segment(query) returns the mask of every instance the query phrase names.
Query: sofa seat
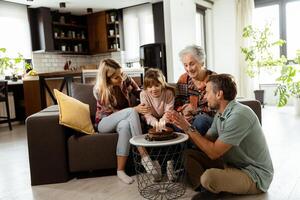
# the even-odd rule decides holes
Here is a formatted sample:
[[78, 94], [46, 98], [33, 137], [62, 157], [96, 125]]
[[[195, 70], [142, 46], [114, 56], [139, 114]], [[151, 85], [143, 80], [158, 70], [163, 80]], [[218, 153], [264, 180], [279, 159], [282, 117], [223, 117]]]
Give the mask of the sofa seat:
[[118, 133], [110, 133], [108, 134], [99, 134], [79, 136], [75, 135], [71, 136], [68, 140], [68, 146], [69, 168], [70, 172], [91, 171], [95, 170], [95, 169], [99, 170], [104, 169], [112, 169], [117, 167], [116, 161], [116, 148], [118, 137]]

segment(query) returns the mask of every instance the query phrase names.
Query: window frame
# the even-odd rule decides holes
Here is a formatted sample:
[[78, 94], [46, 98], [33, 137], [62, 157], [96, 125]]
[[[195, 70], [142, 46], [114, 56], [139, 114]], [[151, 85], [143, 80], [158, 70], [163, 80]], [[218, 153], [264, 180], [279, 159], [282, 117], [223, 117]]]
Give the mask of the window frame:
[[[287, 32], [286, 13], [286, 4], [292, 2], [300, 1], [300, 0], [255, 0], [255, 8], [257, 8], [274, 5], [278, 5], [279, 7], [279, 35], [280, 39], [287, 41]], [[287, 47], [285, 43], [284, 45], [280, 47], [280, 55], [284, 55], [289, 61], [289, 62], [293, 62], [292, 58], [288, 58], [287, 55]]]
[[[203, 31], [204, 45], [204, 49], [207, 55], [207, 43], [206, 30], [207, 32], [206, 27], [206, 12], [207, 8], [200, 5], [196, 4], [196, 13], [198, 13], [203, 16], [203, 27], [202, 25]], [[206, 55], [206, 59], [205, 63], [207, 63], [207, 57]]]

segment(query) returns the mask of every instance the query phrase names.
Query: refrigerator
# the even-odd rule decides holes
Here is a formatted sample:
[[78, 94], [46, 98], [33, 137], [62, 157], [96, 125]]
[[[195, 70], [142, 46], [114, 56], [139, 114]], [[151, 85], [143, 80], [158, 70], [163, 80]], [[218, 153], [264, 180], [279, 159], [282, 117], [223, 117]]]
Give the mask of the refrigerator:
[[150, 68], [157, 68], [161, 70], [165, 77], [167, 82], [167, 72], [166, 61], [165, 44], [163, 43], [150, 43], [152, 44], [147, 44], [140, 46], [140, 63], [143, 68], [144, 66], [145, 72]]

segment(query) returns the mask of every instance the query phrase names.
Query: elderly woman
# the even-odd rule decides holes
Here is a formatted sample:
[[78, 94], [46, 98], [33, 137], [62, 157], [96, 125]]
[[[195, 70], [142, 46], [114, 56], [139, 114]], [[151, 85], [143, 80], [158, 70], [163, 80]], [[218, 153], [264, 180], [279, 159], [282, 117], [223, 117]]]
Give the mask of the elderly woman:
[[186, 73], [182, 74], [179, 79], [177, 83], [178, 89], [178, 94], [175, 100], [175, 109], [179, 112], [183, 114], [186, 120], [190, 122], [202, 135], [205, 135], [207, 131], [210, 127], [212, 123], [215, 112], [210, 110], [208, 107], [206, 99], [204, 98], [206, 85], [207, 80], [210, 75], [215, 73], [209, 70], [205, 66], [205, 52], [200, 46], [192, 45], [183, 49], [179, 54], [181, 60], [184, 66]]

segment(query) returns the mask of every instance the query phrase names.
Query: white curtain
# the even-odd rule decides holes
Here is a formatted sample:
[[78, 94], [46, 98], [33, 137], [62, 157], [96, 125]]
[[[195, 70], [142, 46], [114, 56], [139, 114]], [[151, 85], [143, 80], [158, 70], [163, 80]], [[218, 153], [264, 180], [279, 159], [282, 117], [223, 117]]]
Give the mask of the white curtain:
[[126, 62], [135, 62], [139, 61], [139, 50], [140, 46], [146, 44], [150, 43], [154, 43], [154, 30], [153, 19], [152, 4], [144, 4], [142, 5], [123, 9], [124, 37], [125, 45], [125, 58]]
[[239, 76], [237, 77], [238, 89], [238, 96], [248, 98], [253, 98], [254, 96], [253, 92], [254, 88], [253, 79], [249, 78], [246, 72], [247, 65], [241, 52], [240, 48], [248, 45], [247, 43], [242, 36], [242, 32], [244, 27], [252, 24], [252, 17], [254, 9], [254, 0], [236, 0], [237, 10], [237, 22], [236, 27], [237, 43], [236, 41], [237, 47], [236, 45], [237, 53], [237, 60], [238, 72]]
[[6, 48], [7, 52], [10, 57], [16, 57], [20, 53], [26, 58], [31, 58], [31, 41], [29, 23], [27, 11], [27, 7], [28, 6], [4, 1], [0, 1], [0, 48]]

